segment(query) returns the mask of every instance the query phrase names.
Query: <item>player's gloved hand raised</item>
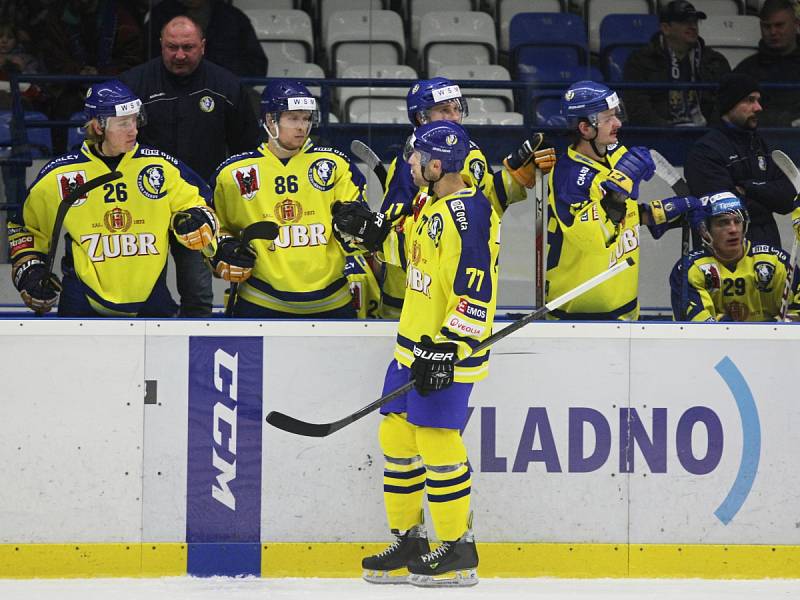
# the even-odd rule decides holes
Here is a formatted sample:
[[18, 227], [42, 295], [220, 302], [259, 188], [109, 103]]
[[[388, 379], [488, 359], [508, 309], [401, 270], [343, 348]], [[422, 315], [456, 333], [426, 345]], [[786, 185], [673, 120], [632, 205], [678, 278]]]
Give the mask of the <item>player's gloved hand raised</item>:
[[31, 257], [14, 269], [14, 283], [25, 305], [41, 315], [50, 311], [57, 302], [62, 288], [61, 282], [55, 274], [49, 273], [44, 261], [37, 257]]
[[648, 150], [643, 147], [632, 147], [618, 160], [608, 177], [601, 185], [605, 189], [633, 199], [638, 199], [639, 193], [639, 182], [651, 179], [655, 172], [655, 165]]
[[671, 222], [683, 215], [687, 213], [690, 223], [693, 227], [699, 227], [700, 222], [704, 223], [710, 209], [710, 203], [705, 202], [693, 196], [679, 197], [668, 198], [660, 201], [652, 201], [649, 205], [654, 224], [659, 225], [665, 223]]
[[357, 201], [353, 202], [337, 202], [332, 207], [334, 234], [341, 243], [348, 245], [357, 244], [362, 246], [371, 252], [380, 249], [391, 228], [391, 224], [382, 213], [372, 212], [365, 203]]
[[245, 245], [231, 235], [221, 235], [217, 241], [217, 249], [215, 255], [209, 260], [215, 273], [224, 280], [234, 283], [241, 283], [249, 278], [255, 265], [256, 253], [250, 245]]
[[536, 180], [535, 168], [539, 169], [545, 174], [551, 171], [556, 161], [555, 149], [551, 147], [540, 149], [544, 142], [544, 137], [542, 133], [533, 133], [530, 139], [525, 140], [521, 146], [506, 157], [503, 163], [515, 180], [521, 185], [527, 188], [532, 188]]
[[206, 206], [197, 206], [173, 214], [171, 224], [179, 243], [192, 250], [202, 250], [215, 243], [215, 238], [218, 228], [217, 218], [213, 210]]
[[429, 336], [423, 335], [420, 341], [415, 344], [413, 351], [415, 358], [411, 368], [415, 389], [424, 396], [431, 392], [437, 391], [451, 386], [454, 380], [454, 369], [457, 358], [457, 346], [454, 342], [434, 343]]

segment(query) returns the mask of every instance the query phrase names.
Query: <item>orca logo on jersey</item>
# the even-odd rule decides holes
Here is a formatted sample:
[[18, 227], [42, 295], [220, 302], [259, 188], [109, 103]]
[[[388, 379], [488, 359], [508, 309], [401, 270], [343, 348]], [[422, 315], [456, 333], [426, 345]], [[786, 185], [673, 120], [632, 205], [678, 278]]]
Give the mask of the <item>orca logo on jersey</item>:
[[755, 263], [754, 268], [756, 276], [756, 286], [759, 291], [764, 292], [768, 292], [772, 290], [771, 284], [775, 273], [775, 267], [769, 263], [761, 261]]
[[163, 198], [167, 192], [164, 188], [165, 178], [163, 167], [161, 165], [151, 164], [141, 170], [137, 178], [137, 185], [140, 192], [146, 197], [153, 200]]
[[[87, 179], [85, 171], [79, 170], [60, 173], [57, 177], [59, 192], [61, 200], [64, 200], [69, 193], [79, 186], [85, 183]], [[87, 200], [88, 196], [85, 194], [78, 198], [76, 202], [71, 207], [76, 207], [82, 205]]]
[[256, 194], [260, 187], [259, 180], [260, 180], [258, 166], [253, 164], [235, 169], [232, 173], [235, 182], [238, 186], [240, 195], [244, 198], [248, 200], [252, 199]]
[[442, 218], [440, 214], [435, 214], [428, 223], [427, 234], [433, 241], [435, 246], [438, 247], [444, 226]]
[[469, 162], [469, 170], [476, 184], [480, 184], [486, 172], [486, 167], [484, 162], [480, 158], [476, 158]]
[[327, 191], [333, 188], [333, 177], [336, 167], [336, 163], [329, 159], [318, 159], [312, 163], [308, 171], [308, 178], [313, 187], [321, 191]]

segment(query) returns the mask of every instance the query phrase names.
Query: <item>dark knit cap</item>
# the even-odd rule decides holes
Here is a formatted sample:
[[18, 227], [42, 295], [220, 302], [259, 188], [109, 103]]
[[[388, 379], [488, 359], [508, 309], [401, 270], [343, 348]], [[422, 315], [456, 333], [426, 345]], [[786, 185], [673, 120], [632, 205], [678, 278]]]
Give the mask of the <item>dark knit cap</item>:
[[731, 110], [736, 104], [749, 95], [754, 92], [760, 92], [760, 85], [758, 80], [747, 74], [734, 72], [726, 74], [721, 78], [718, 97], [718, 101], [720, 116], [723, 116]]

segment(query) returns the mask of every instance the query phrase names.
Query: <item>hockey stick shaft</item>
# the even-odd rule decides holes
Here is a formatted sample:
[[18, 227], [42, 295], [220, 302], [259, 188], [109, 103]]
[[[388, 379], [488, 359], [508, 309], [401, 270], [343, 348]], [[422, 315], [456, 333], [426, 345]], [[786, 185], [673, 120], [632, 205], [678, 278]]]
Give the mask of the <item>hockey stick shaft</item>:
[[796, 268], [796, 264], [798, 251], [798, 241], [795, 236], [792, 246], [786, 277], [781, 303], [779, 315], [779, 320], [786, 322], [791, 321], [791, 319], [787, 317], [789, 301], [791, 294], [792, 285]]
[[[253, 222], [241, 231], [241, 244], [239, 248], [246, 247], [253, 239], [273, 240], [278, 237], [280, 230], [279, 226], [275, 223], [270, 221]], [[231, 317], [237, 296], [238, 290], [238, 283], [230, 282], [228, 301], [225, 307], [224, 316]]]
[[545, 176], [539, 168], [535, 168], [535, 184], [534, 188], [535, 196], [535, 229], [534, 233], [535, 245], [535, 302], [537, 307], [544, 305], [544, 287], [545, 283], [544, 270], [544, 243], [545, 245], [544, 232], [546, 229], [543, 223], [544, 217], [544, 180]]
[[[779, 314], [779, 320], [783, 321], [787, 321], [787, 314], [793, 281], [798, 249], [798, 243], [796, 235], [792, 247], [790, 257], [781, 303]], [[791, 159], [783, 151], [778, 150], [771, 152], [771, 157], [778, 167], [790, 181], [794, 188], [796, 193], [800, 193], [800, 171]]]
[[386, 188], [387, 176], [387, 172], [380, 159], [374, 151], [366, 144], [358, 139], [351, 142], [351, 151], [356, 157], [367, 165], [374, 174], [378, 180], [383, 192]]
[[[334, 422], [318, 424], [306, 422], [277, 411], [270, 411], [265, 420], [276, 428], [299, 435], [310, 437], [325, 437], [373, 412], [394, 399], [410, 391], [414, 386], [414, 381], [409, 382], [386, 394], [352, 414]], [[492, 334], [473, 349], [471, 356], [482, 351], [533, 321], [542, 318], [550, 312], [605, 282], [634, 265], [633, 258], [628, 258], [605, 271], [595, 276], [529, 314], [515, 321], [506, 327]]]

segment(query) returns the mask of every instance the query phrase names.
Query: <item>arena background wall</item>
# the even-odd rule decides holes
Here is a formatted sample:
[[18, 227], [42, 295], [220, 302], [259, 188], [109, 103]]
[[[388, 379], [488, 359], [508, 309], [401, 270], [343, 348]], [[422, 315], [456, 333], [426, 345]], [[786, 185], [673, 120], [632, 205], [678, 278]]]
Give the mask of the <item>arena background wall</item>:
[[[0, 451], [6, 470], [0, 493], [0, 577], [154, 576], [163, 575], [359, 576], [360, 556], [382, 547], [388, 538], [382, 506], [382, 459], [376, 436], [378, 416], [372, 415], [325, 439], [302, 438], [273, 429], [263, 421], [268, 410], [279, 410], [316, 423], [338, 419], [377, 397], [391, 352], [395, 322], [93, 321], [35, 319], [0, 321], [0, 360], [3, 364]], [[800, 349], [800, 327], [789, 325], [568, 324], [538, 322], [501, 341], [492, 352], [490, 377], [476, 386], [465, 435], [474, 472], [473, 502], [482, 576], [647, 577], [800, 577], [800, 485], [796, 447], [800, 415], [793, 378]]]

